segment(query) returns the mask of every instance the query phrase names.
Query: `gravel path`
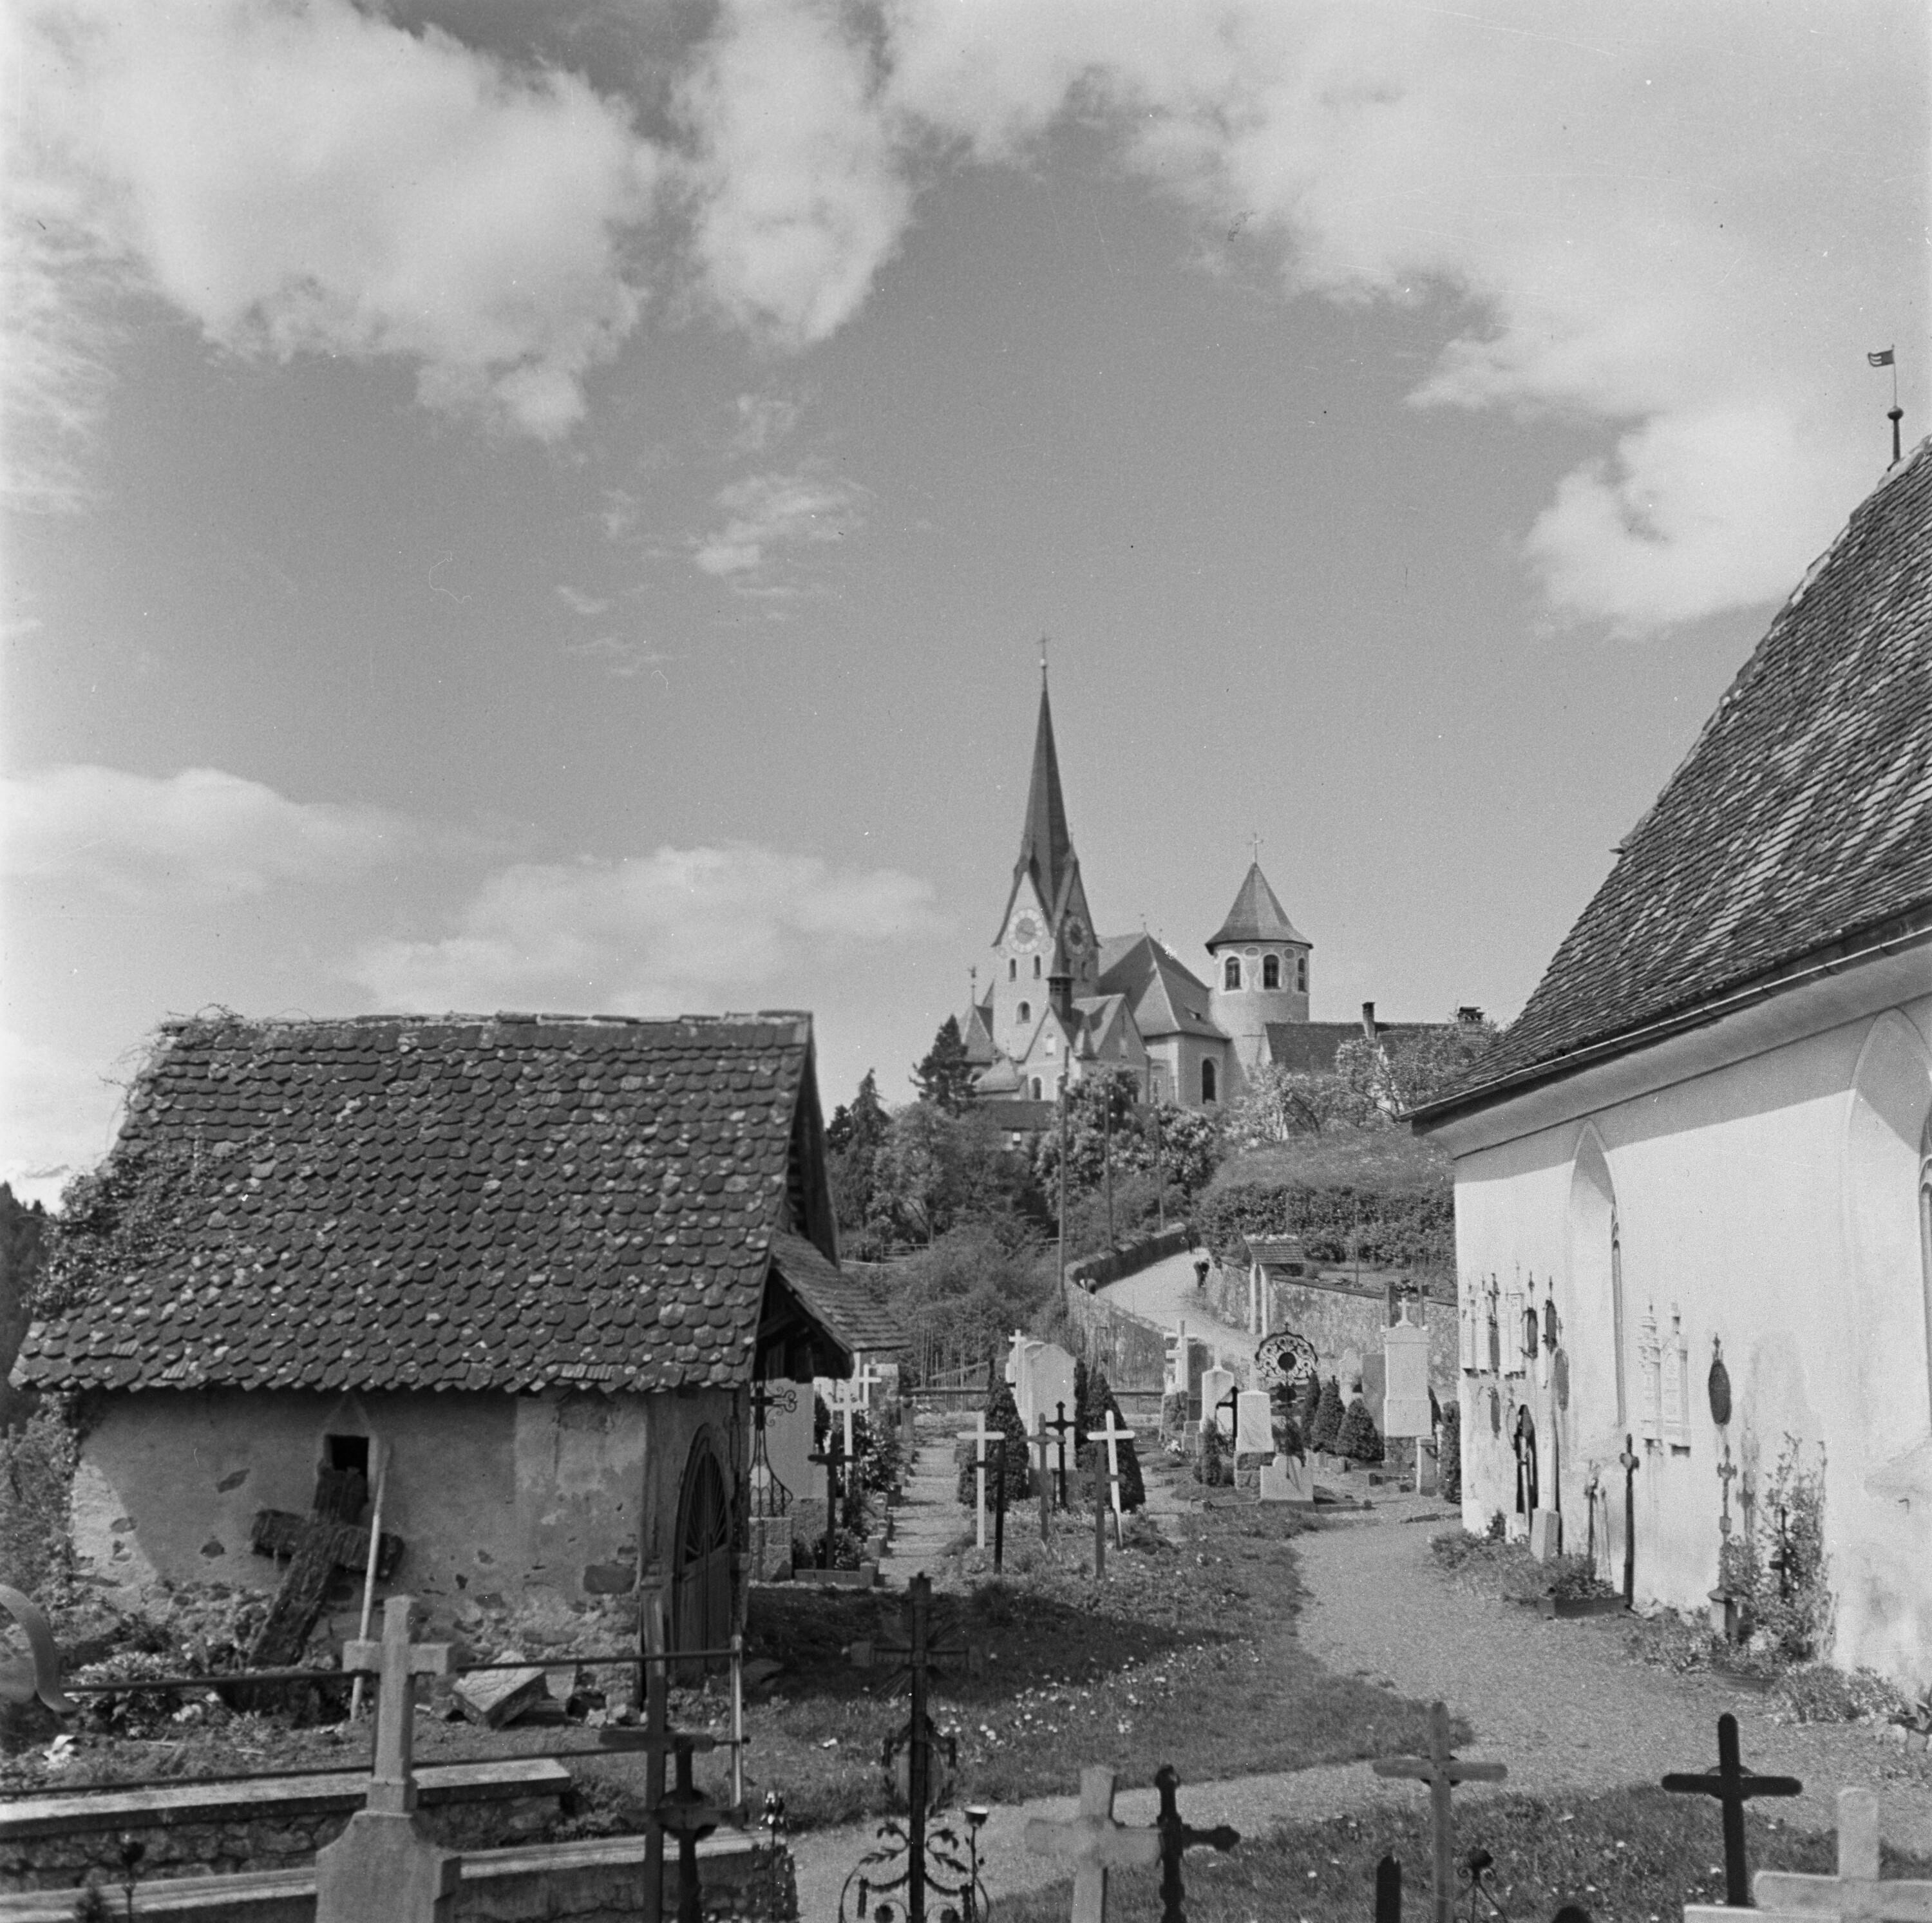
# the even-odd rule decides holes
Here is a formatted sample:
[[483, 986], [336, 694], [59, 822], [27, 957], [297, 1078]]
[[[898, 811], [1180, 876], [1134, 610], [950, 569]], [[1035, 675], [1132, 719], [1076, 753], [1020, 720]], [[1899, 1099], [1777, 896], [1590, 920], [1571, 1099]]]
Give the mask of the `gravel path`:
[[1831, 1828], [1837, 1789], [1867, 1783], [1880, 1790], [1883, 1832], [1890, 1840], [1921, 1852], [1932, 1850], [1932, 1770], [1880, 1744], [1870, 1729], [1843, 1725], [1784, 1725], [1769, 1720], [1766, 1698], [1708, 1675], [1682, 1676], [1630, 1660], [1622, 1651], [1624, 1630], [1616, 1618], [1558, 1622], [1444, 1580], [1431, 1564], [1428, 1538], [1450, 1522], [1432, 1499], [1377, 1496], [1375, 1510], [1298, 1539], [1295, 1546], [1308, 1596], [1299, 1627], [1303, 1646], [1335, 1670], [1387, 1684], [1412, 1697], [1444, 1700], [1475, 1731], [1468, 1753], [1506, 1762], [1509, 1789], [1545, 1796], [1655, 1781], [1666, 1770], [1705, 1768], [1715, 1761], [1715, 1719], [1726, 1709], [1737, 1715], [1747, 1766], [1802, 1778], [1807, 1792], [1779, 1810], [1806, 1827]]
[[[1703, 1768], [1715, 1760], [1715, 1718], [1726, 1708], [1738, 1716], [1747, 1766], [1801, 1777], [1808, 1790], [1778, 1812], [1808, 1828], [1832, 1828], [1836, 1789], [1862, 1783], [1879, 1788], [1885, 1838], [1909, 1850], [1932, 1852], [1932, 1768], [1880, 1744], [1869, 1730], [1840, 1726], [1786, 1726], [1770, 1721], [1762, 1699], [1707, 1676], [1677, 1677], [1624, 1657], [1616, 1619], [1555, 1622], [1444, 1580], [1429, 1558], [1428, 1538], [1450, 1520], [1433, 1500], [1377, 1492], [1375, 1509], [1297, 1539], [1294, 1546], [1307, 1595], [1300, 1624], [1304, 1645], [1328, 1665], [1424, 1700], [1442, 1697], [1475, 1731], [1465, 1754], [1506, 1762], [1510, 1774], [1501, 1790], [1553, 1796], [1656, 1781], [1667, 1769]], [[1381, 1779], [1360, 1762], [1183, 1786], [1182, 1812], [1195, 1823], [1228, 1822], [1257, 1835], [1285, 1821], [1315, 1820], [1419, 1794], [1414, 1785]], [[1024, 1849], [1024, 1822], [1035, 1815], [1064, 1820], [1076, 1807], [1072, 1795], [994, 1809], [980, 1840], [988, 1891], [994, 1898], [1054, 1881], [1060, 1867]], [[834, 1918], [843, 1879], [871, 1841], [872, 1826], [852, 1826], [794, 1838], [803, 1917]], [[1121, 1821], [1145, 1825], [1157, 1808], [1151, 1788], [1122, 1788], [1115, 1810]], [[1471, 1785], [1458, 1798], [1498, 1792]]]
[[1184, 1318], [1190, 1335], [1210, 1343], [1221, 1362], [1246, 1382], [1255, 1347], [1254, 1336], [1211, 1317], [1196, 1288], [1193, 1264], [1205, 1250], [1196, 1250], [1171, 1257], [1098, 1292], [1106, 1300], [1171, 1331], [1178, 1319]]
[[962, 1425], [954, 1416], [921, 1416], [916, 1426], [915, 1453], [902, 1484], [904, 1499], [892, 1508], [892, 1532], [879, 1570], [882, 1585], [903, 1589], [910, 1578], [923, 1570], [938, 1586], [947, 1575], [945, 1548], [970, 1526], [971, 1516], [957, 1503], [953, 1434]]

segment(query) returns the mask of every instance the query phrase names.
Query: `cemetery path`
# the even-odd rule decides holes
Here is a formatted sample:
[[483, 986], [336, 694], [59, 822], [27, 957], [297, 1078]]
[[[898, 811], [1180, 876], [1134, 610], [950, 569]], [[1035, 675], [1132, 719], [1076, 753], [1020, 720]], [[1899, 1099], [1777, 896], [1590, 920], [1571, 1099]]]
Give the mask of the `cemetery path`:
[[957, 1540], [970, 1519], [956, 1502], [953, 1432], [961, 1425], [955, 1415], [921, 1415], [916, 1425], [916, 1446], [902, 1485], [904, 1499], [892, 1508], [892, 1534], [879, 1570], [883, 1585], [902, 1590], [922, 1569], [940, 1587], [948, 1575], [947, 1546]]
[[1197, 1290], [1193, 1265], [1202, 1251], [1184, 1252], [1154, 1264], [1134, 1275], [1103, 1287], [1098, 1293], [1106, 1301], [1171, 1331], [1178, 1319], [1185, 1318], [1190, 1334], [1209, 1343], [1216, 1351], [1216, 1358], [1245, 1382], [1255, 1347], [1255, 1339], [1246, 1332], [1219, 1321], [1210, 1315]]
[[1630, 1658], [1616, 1617], [1561, 1622], [1445, 1580], [1430, 1557], [1428, 1539], [1451, 1519], [1433, 1499], [1377, 1492], [1375, 1510], [1298, 1538], [1294, 1545], [1306, 1595], [1298, 1630], [1303, 1646], [1334, 1670], [1374, 1680], [1419, 1700], [1443, 1699], [1475, 1732], [1467, 1754], [1507, 1762], [1509, 1790], [1550, 1796], [1655, 1782], [1667, 1770], [1702, 1770], [1715, 1762], [1715, 1720], [1726, 1709], [1737, 1716], [1745, 1762], [1756, 1770], [1800, 1777], [1807, 1792], [1775, 1812], [1805, 1828], [1832, 1828], [1837, 1789], [1859, 1784], [1878, 1787], [1887, 1840], [1918, 1852], [1932, 1850], [1932, 1776], [1861, 1726], [1774, 1723], [1764, 1696], [1708, 1673], [1679, 1675]]

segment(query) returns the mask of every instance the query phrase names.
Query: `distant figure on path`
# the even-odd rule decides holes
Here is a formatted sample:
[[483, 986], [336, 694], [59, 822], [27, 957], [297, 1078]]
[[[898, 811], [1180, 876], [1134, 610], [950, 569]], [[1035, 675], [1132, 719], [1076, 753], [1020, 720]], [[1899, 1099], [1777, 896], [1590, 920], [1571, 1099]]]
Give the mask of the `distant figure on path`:
[[1208, 1258], [1204, 1255], [1196, 1260], [1193, 1266], [1196, 1280], [1197, 1289], [1204, 1288], [1210, 1265]]

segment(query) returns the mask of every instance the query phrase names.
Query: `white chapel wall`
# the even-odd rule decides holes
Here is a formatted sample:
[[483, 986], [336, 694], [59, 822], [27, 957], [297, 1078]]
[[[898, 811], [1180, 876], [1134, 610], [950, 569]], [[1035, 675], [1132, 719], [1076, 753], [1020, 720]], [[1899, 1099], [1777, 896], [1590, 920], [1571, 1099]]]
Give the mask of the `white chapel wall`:
[[[1612, 1544], [1600, 1544], [1600, 1568], [1621, 1576], [1624, 1433], [1636, 1436], [1637, 1598], [1701, 1610], [1717, 1577], [1721, 1443], [1706, 1394], [1714, 1336], [1720, 1338], [1736, 1404], [1727, 1435], [1734, 1458], [1761, 1488], [1788, 1433], [1827, 1452], [1826, 1541], [1838, 1603], [1836, 1659], [1909, 1675], [1932, 1664], [1932, 1388], [1915, 1196], [1921, 1135], [1932, 1099], [1931, 996], [1459, 1159], [1456, 1167], [1458, 1264], [1464, 1309], [1482, 1332], [1489, 1277], [1502, 1294], [1553, 1279], [1567, 1370], [1556, 1424], [1567, 1549], [1584, 1546], [1584, 1485], [1593, 1462], [1611, 1496]], [[1508, 1437], [1515, 1402], [1538, 1395], [1534, 1370], [1498, 1376], [1462, 1375], [1466, 1525], [1514, 1509], [1516, 1471]], [[1615, 1208], [1624, 1293], [1625, 1420], [1618, 1421], [1607, 1251], [1585, 1244]], [[1660, 1433], [1660, 1368], [1646, 1369], [1645, 1337], [1653, 1331], [1666, 1368], [1675, 1315], [1685, 1351], [1687, 1395], [1671, 1434]], [[1492, 1427], [1491, 1385], [1502, 1418]]]

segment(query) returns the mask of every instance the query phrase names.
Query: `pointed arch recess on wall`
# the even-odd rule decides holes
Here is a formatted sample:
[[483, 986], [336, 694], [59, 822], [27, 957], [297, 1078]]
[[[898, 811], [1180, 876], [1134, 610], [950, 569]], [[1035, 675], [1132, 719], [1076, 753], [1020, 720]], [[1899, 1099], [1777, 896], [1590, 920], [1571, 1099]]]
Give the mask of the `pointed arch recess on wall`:
[[[1870, 1414], [1874, 1454], [1881, 1460], [1932, 1438], [1932, 1202], [1928, 1193], [1928, 1150], [1932, 1132], [1932, 1048], [1903, 1012], [1893, 1008], [1876, 1017], [1859, 1052], [1847, 1102], [1841, 1184], [1845, 1241], [1852, 1269], [1858, 1324], [1866, 1332], [1859, 1364], [1867, 1388], [1861, 1400]], [[1896, 1292], [1906, 1276], [1916, 1280], [1917, 1298], [1901, 1317]]]
[[1568, 1273], [1574, 1309], [1611, 1348], [1615, 1402], [1612, 1426], [1622, 1430], [1630, 1420], [1629, 1324], [1623, 1260], [1623, 1235], [1615, 1186], [1602, 1142], [1594, 1125], [1586, 1124], [1579, 1139], [1573, 1160], [1567, 1215]]

